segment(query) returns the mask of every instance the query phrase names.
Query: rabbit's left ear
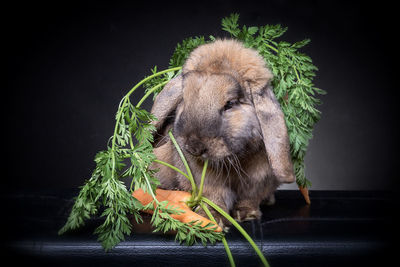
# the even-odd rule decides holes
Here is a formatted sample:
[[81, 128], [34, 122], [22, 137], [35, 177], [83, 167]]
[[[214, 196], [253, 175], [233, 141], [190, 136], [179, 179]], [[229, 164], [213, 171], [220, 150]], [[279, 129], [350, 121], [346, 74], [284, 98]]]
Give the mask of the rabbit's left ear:
[[278, 180], [283, 183], [290, 183], [295, 181], [295, 177], [291, 160], [290, 148], [290, 144], [286, 125], [284, 115], [268, 81], [261, 86], [257, 85], [254, 87], [249, 84], [250, 89], [256, 114], [260, 124], [268, 160], [272, 170], [272, 172]]
[[151, 112], [158, 119], [151, 123], [156, 127], [156, 131], [154, 134], [154, 142], [155, 146], [163, 145], [158, 141], [165, 141], [163, 137], [167, 135], [168, 130], [172, 127], [173, 122], [175, 118], [175, 111], [179, 103], [181, 102], [183, 89], [182, 88], [182, 76], [178, 75], [167, 83], [164, 88], [157, 96], [154, 102]]

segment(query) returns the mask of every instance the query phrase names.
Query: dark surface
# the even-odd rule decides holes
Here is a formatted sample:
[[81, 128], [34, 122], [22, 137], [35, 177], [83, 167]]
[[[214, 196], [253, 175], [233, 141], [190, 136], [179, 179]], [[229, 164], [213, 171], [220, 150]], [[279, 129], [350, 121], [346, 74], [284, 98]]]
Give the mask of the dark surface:
[[[277, 195], [277, 202], [273, 207], [262, 206], [263, 216], [261, 220], [241, 224], [257, 243], [272, 266], [354, 266], [360, 264], [371, 266], [390, 259], [391, 243], [395, 238], [392, 226], [393, 222], [391, 214], [393, 210], [392, 194], [383, 192], [329, 191], [311, 191], [312, 205], [305, 205], [298, 191], [280, 191]], [[71, 198], [76, 192], [42, 193], [5, 194], [1, 199], [2, 203], [6, 203], [5, 212], [12, 215], [7, 217], [2, 228], [6, 236], [2, 238], [2, 253], [16, 263], [39, 263], [43, 266], [80, 266], [92, 264], [96, 266], [131, 266], [138, 264], [142, 266], [227, 266], [228, 262], [222, 243], [206, 247], [199, 245], [189, 247], [177, 244], [174, 240], [174, 236], [151, 233], [147, 223], [135, 226], [133, 234], [110, 252], [105, 253], [92, 234], [94, 228], [100, 223], [99, 219], [89, 221], [86, 226], [76, 232], [58, 236], [57, 232], [66, 220], [72, 204]], [[231, 228], [227, 238], [235, 260], [238, 266], [259, 266], [260, 262], [251, 247], [235, 229]]]

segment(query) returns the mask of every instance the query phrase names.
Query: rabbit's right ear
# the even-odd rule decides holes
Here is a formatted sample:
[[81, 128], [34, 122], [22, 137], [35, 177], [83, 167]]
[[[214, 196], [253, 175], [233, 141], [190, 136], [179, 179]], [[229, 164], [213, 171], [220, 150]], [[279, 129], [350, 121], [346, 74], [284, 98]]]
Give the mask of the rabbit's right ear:
[[178, 105], [182, 99], [182, 77], [183, 76], [179, 75], [172, 79], [166, 84], [161, 92], [157, 96], [154, 102], [151, 113], [158, 119], [152, 123], [156, 128], [156, 132], [154, 135], [154, 145], [159, 146], [159, 140], [166, 135], [175, 118], [175, 111]]

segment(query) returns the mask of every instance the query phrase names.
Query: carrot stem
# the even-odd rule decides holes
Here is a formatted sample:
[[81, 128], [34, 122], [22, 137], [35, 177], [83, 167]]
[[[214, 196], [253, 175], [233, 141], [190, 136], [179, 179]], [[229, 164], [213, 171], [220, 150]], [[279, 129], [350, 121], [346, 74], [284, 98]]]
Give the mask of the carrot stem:
[[270, 266], [266, 259], [258, 247], [253, 240], [241, 226], [228, 214], [222, 209], [210, 200], [202, 196], [202, 200], [213, 208], [228, 220], [231, 222], [234, 227], [236, 227], [239, 232], [243, 235], [253, 248], [259, 257], [265, 267]]
[[199, 201], [201, 199], [203, 190], [204, 182], [207, 169], [208, 165], [208, 159], [206, 159], [204, 163], [202, 173], [200, 185], [198, 193], [196, 200], [197, 201]]
[[178, 168], [166, 162], [165, 162], [157, 159], [153, 161], [157, 163], [158, 163], [170, 168], [179, 173], [185, 177], [190, 181], [190, 179], [188, 175]]
[[197, 188], [192, 174], [190, 168], [182, 151], [173, 135], [171, 131], [169, 131], [169, 135], [182, 161], [186, 169], [192, 189], [192, 193], [193, 199], [195, 195], [196, 197]]
[[163, 82], [153, 87], [149, 90], [148, 91], [142, 98], [138, 103], [136, 106], [136, 108], [139, 108], [142, 104], [154, 91], [168, 83], [170, 81], [167, 81]]
[[[230, 248], [224, 235], [222, 239], [223, 240], [221, 240], [223, 244], [227, 254], [230, 264], [231, 267], [235, 267], [236, 265], [233, 258]], [[212, 222], [214, 222], [216, 225], [217, 223], [211, 212], [210, 212], [208, 208], [204, 203], [200, 203], [201, 208], [203, 208], [203, 209]]]

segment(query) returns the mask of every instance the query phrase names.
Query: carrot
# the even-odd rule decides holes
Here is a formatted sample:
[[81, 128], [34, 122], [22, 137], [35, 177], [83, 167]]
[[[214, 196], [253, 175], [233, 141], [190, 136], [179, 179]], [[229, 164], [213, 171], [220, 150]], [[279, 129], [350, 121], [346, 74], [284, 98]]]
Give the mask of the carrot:
[[303, 187], [299, 185], [298, 187], [305, 200], [305, 201], [308, 205], [311, 204], [310, 198], [309, 195], [309, 191], [307, 187]]
[[[190, 193], [183, 191], [166, 190], [160, 189], [156, 189], [156, 197], [158, 201], [168, 201], [168, 206], [178, 207], [179, 209], [184, 211], [184, 213], [178, 214], [171, 214], [171, 217], [180, 221], [184, 223], [188, 223], [192, 221], [197, 221], [201, 222], [201, 226], [205, 227], [210, 222], [214, 228], [215, 223], [204, 217], [194, 212], [190, 209], [186, 203], [191, 197]], [[146, 205], [150, 203], [153, 199], [149, 193], [145, 193], [142, 189], [138, 189], [131, 194], [143, 204], [141, 205]], [[218, 226], [215, 230], [217, 232], [221, 232], [222, 228]], [[144, 211], [151, 214], [154, 212], [152, 210]]]

